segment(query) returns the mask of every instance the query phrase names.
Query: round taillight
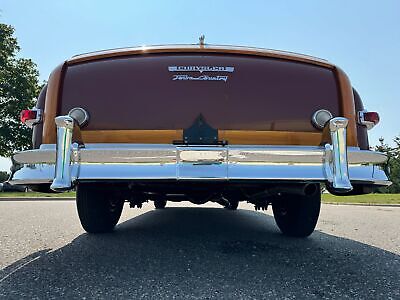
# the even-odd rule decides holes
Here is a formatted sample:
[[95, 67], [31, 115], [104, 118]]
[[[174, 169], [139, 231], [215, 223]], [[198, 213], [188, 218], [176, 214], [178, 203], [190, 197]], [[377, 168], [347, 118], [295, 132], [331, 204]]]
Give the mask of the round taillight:
[[365, 110], [358, 112], [359, 116], [359, 124], [360, 124], [367, 127], [368, 130], [373, 128], [373, 127], [379, 123], [380, 119], [379, 114], [376, 112], [369, 112]]
[[71, 117], [78, 123], [79, 127], [83, 127], [83, 126], [87, 125], [87, 124], [89, 120], [89, 116], [88, 112], [85, 109], [78, 107], [70, 110], [68, 114]]
[[37, 111], [35, 110], [22, 110], [20, 114], [20, 119], [22, 123], [26, 123], [26, 121], [34, 119], [38, 118], [37, 117]]
[[42, 114], [40, 109], [34, 108], [32, 109], [26, 110], [22, 110], [20, 114], [20, 119], [22, 123], [31, 128], [33, 127], [33, 125], [40, 123], [42, 120]]
[[379, 114], [376, 112], [365, 112], [364, 115], [364, 120], [367, 121], [374, 123], [374, 125], [377, 125], [379, 123], [380, 119]]
[[312, 124], [318, 129], [322, 129], [324, 128], [326, 123], [333, 117], [332, 113], [329, 111], [324, 109], [320, 109], [313, 114], [312, 119]]

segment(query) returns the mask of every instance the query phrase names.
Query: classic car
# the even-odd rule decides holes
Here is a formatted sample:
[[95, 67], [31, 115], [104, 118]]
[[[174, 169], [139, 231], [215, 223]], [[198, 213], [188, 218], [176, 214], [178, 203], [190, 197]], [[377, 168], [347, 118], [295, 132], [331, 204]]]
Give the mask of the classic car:
[[33, 149], [17, 153], [13, 157], [12, 183], [27, 185], [34, 190], [58, 192], [77, 188], [76, 203], [81, 224], [88, 233], [110, 232], [118, 222], [125, 201], [132, 207], [141, 207], [143, 202], [152, 201], [157, 209], [164, 208], [168, 201], [189, 201], [198, 205], [212, 200], [228, 209], [235, 210], [241, 200], [253, 203], [256, 209], [265, 209], [271, 204], [277, 225], [284, 235], [306, 237], [313, 232], [319, 216], [321, 199], [321, 185], [335, 195], [364, 194], [391, 183], [380, 165], [386, 161], [385, 154], [369, 150], [367, 131], [379, 122], [379, 114], [364, 109], [361, 99], [342, 70], [328, 61], [310, 56], [281, 51], [244, 47], [207, 45], [201, 43], [190, 45], [171, 45], [116, 49], [78, 55], [67, 60], [54, 69], [38, 98], [36, 107], [21, 112], [21, 121], [33, 127]]

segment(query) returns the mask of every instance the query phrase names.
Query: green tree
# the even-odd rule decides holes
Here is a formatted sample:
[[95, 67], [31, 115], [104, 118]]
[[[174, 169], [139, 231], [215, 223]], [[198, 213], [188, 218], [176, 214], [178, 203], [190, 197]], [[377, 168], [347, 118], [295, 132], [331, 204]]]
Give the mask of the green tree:
[[0, 183], [5, 181], [9, 178], [9, 174], [8, 173], [4, 171], [0, 171]]
[[388, 160], [384, 166], [384, 167], [389, 178], [392, 182], [391, 186], [379, 189], [378, 193], [379, 192], [384, 193], [400, 193], [400, 135], [394, 138], [395, 147], [391, 147], [387, 144], [385, 142], [383, 138], [379, 138], [380, 145], [376, 147], [376, 150], [384, 153], [388, 156]]
[[35, 98], [39, 93], [40, 89], [39, 80], [39, 75], [36, 64], [29, 59], [22, 58], [18, 58], [17, 54], [20, 49], [18, 45], [17, 40], [14, 36], [14, 28], [9, 25], [0, 23], [0, 156], [9, 156], [16, 151], [27, 149], [31, 146], [31, 129], [22, 124], [19, 119], [19, 115], [21, 110], [33, 107], [35, 103]]

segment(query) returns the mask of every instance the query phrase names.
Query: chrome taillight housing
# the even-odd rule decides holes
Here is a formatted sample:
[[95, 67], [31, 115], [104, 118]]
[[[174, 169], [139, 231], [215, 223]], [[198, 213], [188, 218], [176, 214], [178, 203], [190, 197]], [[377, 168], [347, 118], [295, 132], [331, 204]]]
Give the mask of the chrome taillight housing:
[[70, 110], [68, 114], [71, 117], [76, 121], [79, 126], [79, 127], [83, 127], [87, 125], [89, 121], [89, 116], [88, 112], [84, 109], [79, 107], [75, 107]]
[[373, 128], [373, 127], [379, 123], [380, 119], [380, 117], [378, 113], [376, 112], [369, 112], [365, 110], [358, 112], [358, 123], [361, 125], [366, 126], [368, 130]]
[[42, 110], [40, 109], [34, 108], [32, 109], [26, 110], [22, 110], [20, 114], [20, 119], [22, 123], [31, 128], [33, 127], [33, 125], [40, 123], [42, 120]]
[[313, 114], [312, 119], [312, 124], [318, 129], [322, 129], [324, 128], [326, 123], [333, 117], [332, 113], [329, 111], [324, 109], [320, 109]]

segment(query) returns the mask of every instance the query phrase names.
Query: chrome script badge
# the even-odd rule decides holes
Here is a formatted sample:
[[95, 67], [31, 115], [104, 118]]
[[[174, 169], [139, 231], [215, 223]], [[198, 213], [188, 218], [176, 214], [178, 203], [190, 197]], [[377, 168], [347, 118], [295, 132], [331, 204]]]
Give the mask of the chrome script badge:
[[208, 72], [227, 72], [231, 73], [234, 72], [234, 67], [226, 66], [169, 66], [168, 69], [171, 72], [201, 72], [199, 73]]
[[228, 76], [219, 76], [221, 75], [216, 76], [200, 75], [202, 76], [195, 77], [184, 74], [180, 74], [178, 75], [174, 75], [172, 79], [173, 80], [185, 80], [204, 81], [222, 81], [226, 82], [228, 80]]
[[[188, 81], [186, 80], [195, 81], [220, 81], [227, 82], [228, 78], [228, 75], [220, 75], [223, 73], [234, 73], [234, 67], [230, 66], [169, 66], [168, 69], [169, 72], [179, 72], [180, 74], [174, 74], [172, 78], [173, 81], [177, 80], [180, 81]], [[195, 76], [186, 74], [182, 74], [187, 72], [199, 72], [201, 75]], [[207, 75], [202, 73], [207, 72], [220, 73], [220, 74], [213, 74]]]

